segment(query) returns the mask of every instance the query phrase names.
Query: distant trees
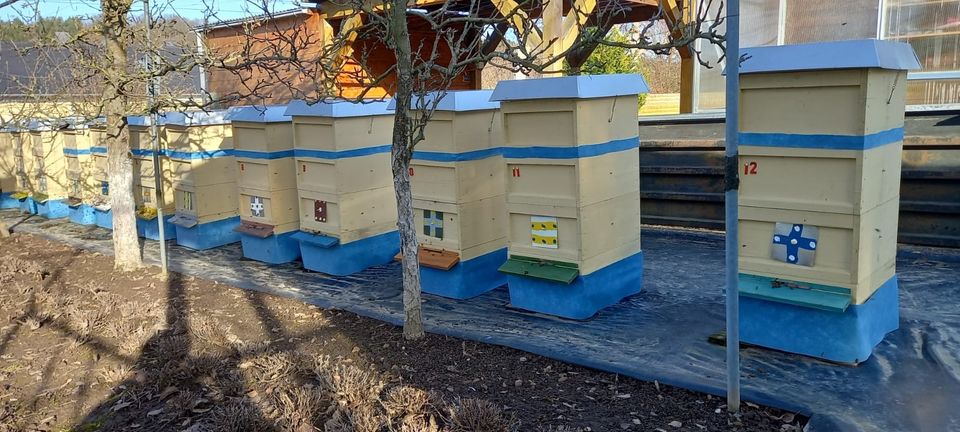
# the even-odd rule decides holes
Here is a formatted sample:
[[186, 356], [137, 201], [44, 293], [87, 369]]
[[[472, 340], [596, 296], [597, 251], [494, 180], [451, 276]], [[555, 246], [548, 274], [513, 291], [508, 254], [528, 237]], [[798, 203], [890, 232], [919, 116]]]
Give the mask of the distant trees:
[[21, 42], [35, 41], [38, 37], [47, 40], [54, 39], [58, 33], [67, 36], [75, 36], [80, 33], [83, 29], [89, 27], [90, 23], [79, 17], [70, 17], [66, 18], [56, 17], [41, 17], [34, 22], [28, 23], [19, 18], [15, 18], [11, 20], [0, 20], [0, 41]]

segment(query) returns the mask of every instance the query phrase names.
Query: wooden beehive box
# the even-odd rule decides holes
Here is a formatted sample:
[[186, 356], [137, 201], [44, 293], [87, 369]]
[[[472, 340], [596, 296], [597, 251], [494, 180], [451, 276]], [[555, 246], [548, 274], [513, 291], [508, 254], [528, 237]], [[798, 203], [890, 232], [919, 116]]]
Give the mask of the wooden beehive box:
[[67, 197], [66, 164], [63, 149], [63, 141], [62, 124], [50, 122], [35, 121], [31, 127], [29, 134], [31, 142], [31, 155], [26, 157], [32, 157], [35, 180], [35, 194], [44, 195], [50, 199], [61, 199]]
[[17, 191], [17, 165], [14, 147], [15, 141], [13, 130], [4, 128], [0, 132], [0, 192], [5, 194]]
[[91, 157], [93, 168], [93, 173], [97, 195], [94, 204], [100, 206], [109, 205], [109, 180], [107, 164], [107, 147], [105, 126], [103, 122], [97, 122], [89, 126], [91, 146]]
[[[505, 135], [504, 154], [507, 164], [507, 194], [510, 234], [510, 253], [535, 258], [574, 263], [582, 274], [587, 274], [640, 251], [639, 196], [639, 157], [636, 125], [637, 95], [606, 97], [502, 101]], [[535, 246], [531, 235], [532, 217], [556, 218], [556, 243], [554, 248]], [[621, 150], [590, 157], [579, 157], [599, 150], [598, 144]]]
[[[283, 115], [287, 106], [267, 106], [263, 107], [239, 107], [232, 109], [229, 116], [233, 130], [238, 178], [240, 216], [242, 220], [270, 226], [275, 235], [299, 229], [299, 212], [294, 154], [293, 127], [289, 116]], [[253, 214], [256, 206], [258, 215]]]
[[83, 202], [89, 203], [99, 194], [97, 181], [94, 175], [94, 169], [91, 154], [91, 134], [89, 129], [86, 125], [76, 124], [64, 130], [64, 152], [66, 163], [66, 171], [68, 196], [73, 205]]
[[[135, 198], [137, 207], [157, 208], [159, 199], [156, 189], [156, 169], [154, 159], [154, 150], [152, 140], [150, 117], [146, 116], [128, 116], [129, 141], [134, 163], [135, 183]], [[174, 179], [172, 165], [166, 154], [166, 135], [164, 131], [163, 116], [158, 116], [158, 145], [161, 181], [163, 188], [163, 209], [168, 213], [175, 209]]]
[[502, 142], [502, 117], [498, 111], [499, 103], [490, 101], [491, 90], [448, 92], [438, 102], [436, 93], [415, 99], [415, 106], [436, 106], [425, 128], [425, 139], [416, 145], [409, 171], [415, 223], [420, 249], [418, 254], [423, 292], [458, 299], [474, 297], [506, 283], [506, 275], [497, 271], [506, 259], [506, 213], [504, 163], [500, 153]]
[[293, 124], [301, 230], [335, 238], [342, 244], [396, 230], [396, 200], [393, 188], [390, 159], [390, 147], [393, 118], [387, 108], [387, 102], [374, 102], [359, 104], [348, 102], [319, 103], [311, 106], [296, 100], [288, 106], [286, 114], [293, 116]]
[[[861, 304], [895, 274], [895, 264], [907, 65], [871, 63], [869, 58], [842, 56], [818, 59], [813, 56], [796, 60], [802, 68], [781, 59], [777, 68], [748, 62], [741, 77], [740, 218], [740, 273], [837, 288], [835, 303], [811, 306], [845, 309], [847, 304]], [[778, 237], [789, 243], [796, 240], [798, 249], [775, 244]], [[865, 52], [873, 51], [874, 42], [866, 42]], [[783, 232], [802, 227], [794, 237]]]
[[603, 308], [640, 291], [642, 279], [642, 253], [640, 247], [639, 141], [636, 123], [639, 93], [648, 91], [645, 83], [639, 75], [599, 75], [499, 82], [492, 99], [502, 102], [504, 141], [502, 153], [506, 163], [509, 260], [499, 269], [507, 274], [512, 303], [521, 308], [577, 319], [587, 318]]
[[225, 112], [194, 112], [185, 114], [179, 113], [165, 113], [163, 122], [166, 141], [166, 152], [169, 159], [174, 192], [175, 208], [178, 216], [183, 215], [194, 218], [196, 223], [201, 224], [238, 216], [237, 198], [236, 165], [232, 152], [233, 146], [232, 129], [224, 117]]

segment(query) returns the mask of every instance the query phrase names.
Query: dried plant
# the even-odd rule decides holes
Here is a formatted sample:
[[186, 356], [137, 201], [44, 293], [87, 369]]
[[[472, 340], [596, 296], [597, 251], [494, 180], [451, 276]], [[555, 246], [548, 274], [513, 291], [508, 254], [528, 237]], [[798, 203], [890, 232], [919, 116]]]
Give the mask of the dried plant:
[[122, 363], [106, 368], [100, 372], [100, 381], [108, 384], [112, 384], [120, 382], [126, 379], [131, 373], [133, 369], [128, 365]]
[[485, 400], [467, 398], [458, 400], [454, 406], [450, 408], [449, 423], [450, 432], [509, 432], [515, 430], [514, 420], [504, 418], [502, 411], [497, 405]]

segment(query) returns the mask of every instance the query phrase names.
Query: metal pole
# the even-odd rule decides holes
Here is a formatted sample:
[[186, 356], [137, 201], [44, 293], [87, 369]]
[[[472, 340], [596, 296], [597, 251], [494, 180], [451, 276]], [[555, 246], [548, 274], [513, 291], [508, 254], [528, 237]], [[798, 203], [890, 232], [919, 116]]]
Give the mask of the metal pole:
[[728, 411], [738, 413], [740, 404], [739, 311], [738, 271], [738, 174], [739, 170], [738, 151], [739, 111], [739, 65], [740, 55], [739, 38], [740, 34], [739, 15], [739, 0], [729, 0], [726, 27], [726, 118], [725, 141], [725, 217], [726, 233], [725, 244], [726, 252], [725, 269], [726, 291], [726, 352], [727, 374], [727, 401]]
[[[148, 77], [148, 103], [150, 107], [151, 138], [152, 146], [152, 159], [154, 166], [154, 176], [157, 216], [160, 252], [161, 276], [166, 277], [168, 273], [167, 267], [166, 246], [163, 205], [165, 204], [162, 177], [163, 173], [160, 156], [158, 118], [155, 106], [156, 94], [155, 79], [152, 75]], [[153, 70], [153, 53], [148, 51], [152, 48], [151, 32], [153, 23], [150, 9], [149, 0], [143, 0], [147, 44], [148, 52], [145, 60], [148, 72], [152, 74]]]

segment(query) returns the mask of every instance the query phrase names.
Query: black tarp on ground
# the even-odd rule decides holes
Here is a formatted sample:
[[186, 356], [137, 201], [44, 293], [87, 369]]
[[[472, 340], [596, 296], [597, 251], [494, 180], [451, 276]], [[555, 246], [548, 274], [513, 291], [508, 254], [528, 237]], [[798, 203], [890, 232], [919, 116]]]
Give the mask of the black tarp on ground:
[[[518, 312], [505, 307], [509, 297], [505, 287], [464, 302], [426, 295], [424, 314], [428, 331], [508, 346], [578, 364], [719, 395], [725, 394], [724, 347], [707, 344], [707, 337], [725, 327], [722, 290], [723, 236], [717, 233], [662, 230], [644, 226], [645, 275], [644, 292], [583, 322], [568, 321]], [[752, 348], [742, 350], [743, 399], [813, 414], [808, 431], [960, 431], [960, 250], [901, 246], [898, 264], [900, 283], [901, 327], [876, 348], [873, 358], [857, 367], [839, 366], [784, 353]], [[240, 258], [240, 245], [233, 245], [201, 253], [173, 246], [170, 253], [172, 270], [241, 287], [295, 298], [323, 307], [335, 307], [397, 324], [401, 324], [400, 269], [396, 263], [346, 277], [332, 277], [301, 271], [298, 265], [271, 267]], [[33, 217], [13, 228], [109, 254], [111, 245], [107, 231]], [[156, 262], [158, 251], [156, 242], [146, 242], [146, 259]], [[12, 225], [23, 219], [11, 211], [3, 211], [0, 218]]]

